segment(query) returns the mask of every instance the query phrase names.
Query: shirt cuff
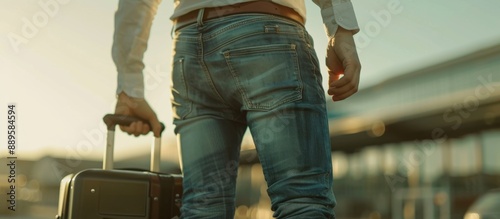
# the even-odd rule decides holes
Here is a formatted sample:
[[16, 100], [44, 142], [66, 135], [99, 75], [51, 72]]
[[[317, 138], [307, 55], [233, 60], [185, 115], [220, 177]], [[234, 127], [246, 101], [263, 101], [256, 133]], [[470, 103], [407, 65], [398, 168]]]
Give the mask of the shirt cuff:
[[349, 1], [342, 1], [341, 3], [335, 4], [330, 7], [326, 7], [321, 10], [321, 12], [327, 35], [329, 38], [333, 38], [339, 26], [347, 30], [351, 30], [355, 34], [359, 32], [359, 28], [352, 3]]
[[123, 92], [128, 95], [127, 96], [135, 98], [144, 98], [144, 89], [143, 74], [133, 73], [119, 73], [118, 75], [117, 84], [118, 84], [116, 92], [117, 96], [119, 93]]

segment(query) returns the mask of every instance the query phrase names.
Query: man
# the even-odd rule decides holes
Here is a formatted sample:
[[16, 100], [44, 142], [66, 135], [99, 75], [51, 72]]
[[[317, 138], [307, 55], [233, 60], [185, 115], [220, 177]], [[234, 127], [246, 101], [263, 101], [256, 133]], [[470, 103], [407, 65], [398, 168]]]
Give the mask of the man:
[[[176, 0], [174, 13], [171, 18], [174, 23], [174, 54], [172, 68], [172, 103], [174, 114], [175, 131], [179, 141], [184, 190], [181, 213], [182, 218], [234, 218], [236, 170], [241, 141], [246, 128], [250, 128], [263, 169], [275, 218], [334, 218], [333, 208], [336, 203], [332, 190], [332, 173], [327, 115], [325, 107], [325, 98], [319, 66], [311, 37], [304, 28], [305, 16], [304, 0], [275, 0], [271, 1], [223, 0], [204, 1], [194, 0]], [[118, 100], [115, 113], [138, 116], [149, 121], [151, 125], [136, 123], [122, 129], [130, 134], [139, 135], [152, 131], [158, 137], [160, 128], [156, 115], [144, 98], [142, 71], [144, 67], [142, 60], [147, 44], [150, 28], [160, 0], [121, 0], [116, 13], [113, 56], [118, 72]], [[328, 93], [335, 102], [349, 97], [357, 91], [361, 66], [357, 54], [353, 38], [358, 29], [351, 2], [347, 0], [313, 0], [320, 8], [329, 39], [326, 61], [329, 75]]]

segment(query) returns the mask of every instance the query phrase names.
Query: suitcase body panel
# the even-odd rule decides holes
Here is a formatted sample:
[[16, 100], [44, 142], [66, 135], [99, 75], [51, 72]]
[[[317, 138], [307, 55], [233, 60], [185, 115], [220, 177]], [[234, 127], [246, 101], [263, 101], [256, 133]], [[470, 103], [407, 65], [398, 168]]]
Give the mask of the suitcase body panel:
[[89, 169], [69, 176], [70, 182], [61, 182], [61, 190], [64, 198], [60, 199], [59, 218], [64, 219], [85, 219], [89, 218], [102, 219], [139, 219], [162, 218], [174, 218], [180, 214], [180, 207], [182, 192], [182, 177], [179, 175], [161, 174], [143, 171], [113, 170]]

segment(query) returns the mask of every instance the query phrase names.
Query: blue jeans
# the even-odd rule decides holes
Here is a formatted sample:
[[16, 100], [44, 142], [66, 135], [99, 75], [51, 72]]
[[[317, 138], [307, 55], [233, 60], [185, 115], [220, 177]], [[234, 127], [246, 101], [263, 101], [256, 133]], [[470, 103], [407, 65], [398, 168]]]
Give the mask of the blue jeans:
[[254, 140], [267, 185], [275, 218], [334, 218], [333, 208], [336, 202], [332, 190], [331, 152], [322, 78], [311, 38], [302, 25], [287, 19], [270, 15], [247, 14], [223, 17], [193, 24], [176, 31], [174, 39], [174, 53], [172, 80], [172, 99], [175, 129], [179, 141], [181, 163], [184, 176], [184, 190], [181, 218], [233, 218], [235, 210], [235, 187], [240, 147], [244, 133], [248, 126]]

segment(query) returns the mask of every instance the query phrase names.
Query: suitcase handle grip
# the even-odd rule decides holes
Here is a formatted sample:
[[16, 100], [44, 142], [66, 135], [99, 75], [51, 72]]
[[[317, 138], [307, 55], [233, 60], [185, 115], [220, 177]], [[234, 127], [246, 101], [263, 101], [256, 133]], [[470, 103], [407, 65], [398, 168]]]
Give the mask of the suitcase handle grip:
[[[108, 114], [103, 117], [103, 119], [105, 124], [106, 124], [108, 132], [109, 131], [115, 131], [115, 129], [116, 125], [120, 125], [127, 126], [134, 122], [141, 121], [147, 124], [151, 127], [152, 127], [149, 123], [148, 121], [133, 116], [121, 115], [112, 114]], [[165, 125], [163, 123], [159, 123], [161, 124], [161, 128], [160, 135], [161, 137], [161, 135], [165, 129]]]
[[[106, 146], [103, 158], [103, 170], [113, 170], [113, 162], [114, 140], [115, 125], [129, 125], [133, 122], [140, 121], [149, 124], [149, 122], [145, 120], [136, 117], [123, 115], [108, 114], [103, 117], [104, 121], [107, 126], [108, 133]], [[154, 142], [151, 149], [151, 156], [150, 171], [155, 172], [159, 172], [161, 148], [161, 135], [165, 128], [165, 124], [161, 123], [160, 137], [155, 137]]]

